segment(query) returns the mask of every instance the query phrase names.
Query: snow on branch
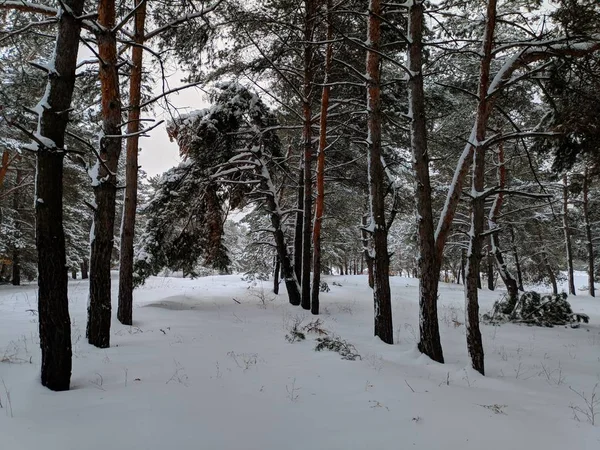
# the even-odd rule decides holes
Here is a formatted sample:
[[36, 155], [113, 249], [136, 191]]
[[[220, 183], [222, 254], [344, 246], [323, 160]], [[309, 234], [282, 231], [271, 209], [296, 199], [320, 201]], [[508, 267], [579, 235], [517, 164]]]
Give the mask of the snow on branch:
[[42, 14], [48, 16], [53, 16], [58, 15], [59, 11], [58, 9], [45, 5], [29, 2], [18, 0], [0, 0], [0, 9], [4, 9], [13, 10], [30, 13], [37, 14]]

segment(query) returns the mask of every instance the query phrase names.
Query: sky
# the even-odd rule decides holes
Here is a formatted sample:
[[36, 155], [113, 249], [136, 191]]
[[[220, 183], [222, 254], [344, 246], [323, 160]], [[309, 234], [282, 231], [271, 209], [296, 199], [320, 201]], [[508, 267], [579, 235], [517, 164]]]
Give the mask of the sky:
[[[180, 161], [178, 148], [175, 142], [170, 142], [169, 138], [166, 131], [166, 122], [149, 132], [149, 137], [145, 137], [141, 139], [139, 145], [141, 149], [139, 156], [139, 162], [142, 170], [146, 172], [150, 177], [161, 173], [174, 166]], [[194, 87], [192, 87], [169, 95], [168, 99], [170, 103], [179, 109], [180, 113], [206, 107], [207, 103], [201, 90]], [[153, 117], [157, 120], [169, 120], [171, 116], [164, 108], [164, 102], [160, 102], [160, 105], [155, 107], [154, 112], [145, 117]], [[177, 72], [169, 78], [169, 85], [171, 89], [183, 85], [179, 80], [183, 77], [183, 74]], [[153, 95], [159, 95], [161, 91], [158, 85], [154, 90]], [[172, 114], [176, 114], [175, 110]]]

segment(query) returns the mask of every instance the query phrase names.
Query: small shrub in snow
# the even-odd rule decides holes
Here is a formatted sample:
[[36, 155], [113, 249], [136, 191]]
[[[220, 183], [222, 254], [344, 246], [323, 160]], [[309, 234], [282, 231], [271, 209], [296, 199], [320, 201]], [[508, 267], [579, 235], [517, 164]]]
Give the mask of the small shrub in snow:
[[524, 323], [534, 325], [551, 327], [555, 325], [564, 325], [570, 322], [575, 316], [567, 299], [567, 294], [565, 293], [546, 295], [541, 295], [533, 290], [522, 294], [518, 300], [506, 298], [496, 302], [491, 312], [483, 316], [483, 320], [489, 323], [503, 323], [507, 322]]
[[584, 401], [584, 406], [570, 406], [574, 413], [574, 418], [580, 422], [580, 415], [584, 416], [591, 425], [596, 425], [596, 418], [600, 413], [600, 395], [597, 391], [599, 385], [597, 382], [592, 390], [591, 394], [587, 395], [583, 392], [579, 392], [571, 387], [568, 388], [580, 397]]
[[329, 292], [330, 290], [329, 286], [328, 285], [325, 281], [320, 281], [319, 286], [319, 291], [322, 292]]
[[339, 353], [342, 357], [342, 359], [348, 360], [352, 360], [361, 359], [361, 357], [358, 353], [356, 349], [353, 345], [342, 339], [338, 336], [333, 336], [331, 337], [327, 336], [316, 339], [317, 343], [315, 350], [316, 351], [330, 350]]
[[285, 335], [285, 339], [289, 342], [292, 343], [304, 340], [306, 339], [305, 333], [301, 330], [300, 326], [303, 319], [296, 317], [290, 329], [288, 334]]
[[334, 281], [331, 283], [335, 286], [342, 287], [341, 283], [339, 283], [335, 281]]
[[310, 322], [301, 328], [307, 333], [314, 333], [320, 335], [328, 335], [328, 333], [323, 327], [323, 323], [321, 319], [317, 319], [315, 320]]

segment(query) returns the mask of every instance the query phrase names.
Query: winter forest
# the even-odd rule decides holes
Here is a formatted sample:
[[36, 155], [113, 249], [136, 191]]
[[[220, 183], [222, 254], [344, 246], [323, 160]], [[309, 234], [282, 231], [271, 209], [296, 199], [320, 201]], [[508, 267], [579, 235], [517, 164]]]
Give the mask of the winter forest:
[[[10, 449], [167, 449], [381, 449], [396, 446], [421, 449], [600, 448], [600, 307], [595, 285], [600, 275], [600, 123], [600, 2], [591, 0], [0, 0], [0, 447]], [[149, 170], [142, 161], [151, 151], [156, 164]], [[166, 156], [175, 147], [177, 159]]]

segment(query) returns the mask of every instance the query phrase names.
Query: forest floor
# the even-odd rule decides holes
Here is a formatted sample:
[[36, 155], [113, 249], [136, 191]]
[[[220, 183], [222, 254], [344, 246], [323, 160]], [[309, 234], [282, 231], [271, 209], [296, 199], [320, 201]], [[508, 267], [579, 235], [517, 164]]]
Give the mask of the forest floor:
[[[582, 295], [568, 298], [574, 310], [588, 313], [592, 322], [575, 329], [568, 327], [545, 328], [514, 325], [482, 326], [487, 376], [483, 377], [471, 369], [466, 351], [462, 285], [441, 284], [439, 307], [440, 325], [446, 364], [436, 364], [415, 350], [418, 337], [417, 279], [392, 277], [395, 346], [388, 346], [372, 336], [373, 298], [365, 276], [325, 276], [332, 291], [321, 294], [322, 328], [354, 345], [361, 358], [351, 362], [330, 351], [315, 352], [316, 334], [308, 332], [306, 341], [290, 343], [284, 338], [295, 323], [307, 324], [315, 317], [287, 303], [284, 285], [279, 296], [272, 295], [270, 281], [251, 285], [234, 275], [195, 279], [153, 278], [135, 292], [134, 327], [123, 326], [113, 319], [110, 349], [101, 350], [88, 345], [85, 336], [88, 282], [71, 280], [69, 288], [74, 361], [71, 391], [56, 394], [39, 385], [40, 354], [37, 327], [35, 284], [18, 287], [0, 286], [0, 448], [5, 450], [182, 449], [230, 450], [337, 449], [499, 449], [600, 449], [600, 404], [595, 407], [595, 427], [589, 423], [587, 405], [597, 384], [596, 399], [600, 398], [600, 300]], [[481, 290], [481, 313], [487, 312], [503, 292]]]

